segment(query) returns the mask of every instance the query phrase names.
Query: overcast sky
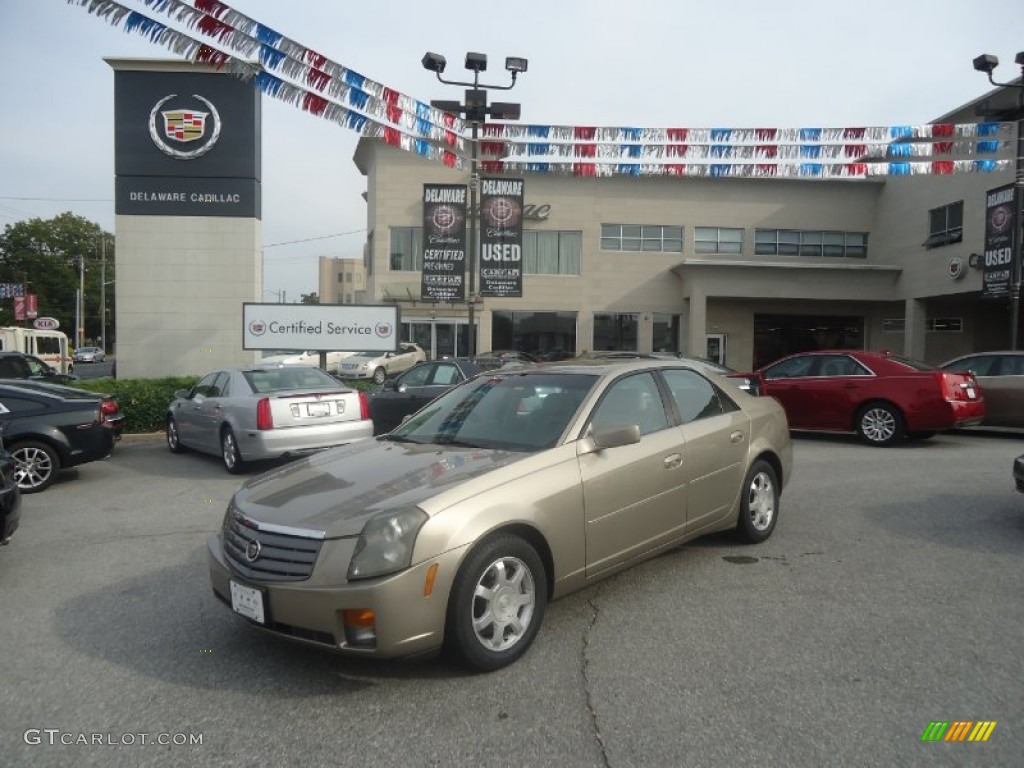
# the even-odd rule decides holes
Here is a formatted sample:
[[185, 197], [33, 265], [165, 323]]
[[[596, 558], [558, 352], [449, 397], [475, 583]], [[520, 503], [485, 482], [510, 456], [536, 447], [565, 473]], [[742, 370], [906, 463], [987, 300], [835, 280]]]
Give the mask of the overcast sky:
[[[465, 51], [486, 52], [492, 61], [486, 82], [507, 83], [503, 62], [509, 54], [530, 59], [513, 92], [496, 99], [522, 103], [522, 122], [541, 124], [697, 128], [882, 126], [925, 123], [985, 93], [991, 86], [970, 64], [979, 53], [993, 53], [1002, 60], [995, 77], [1006, 81], [1020, 75], [1013, 56], [1024, 48], [1024, 15], [1021, 0], [863, 0], [856, 2], [785, 0], [660, 0], [520, 0], [516, 2], [377, 0], [368, 3], [333, 0], [233, 0], [227, 4], [251, 18], [365, 76], [421, 100], [462, 98], [461, 89], [440, 84], [419, 63], [427, 49], [447, 56], [447, 77], [462, 80]], [[0, 226], [72, 210], [113, 232], [113, 74], [103, 57], [172, 57], [166, 49], [63, 0], [0, 0], [0, 88], [4, 117], [0, 124]], [[285, 291], [289, 300], [317, 289], [317, 256], [360, 257], [366, 227], [365, 181], [351, 162], [358, 135], [268, 96], [263, 98], [263, 217], [266, 301]], [[123, 5], [174, 27], [174, 23], [138, 0], [119, 0]]]

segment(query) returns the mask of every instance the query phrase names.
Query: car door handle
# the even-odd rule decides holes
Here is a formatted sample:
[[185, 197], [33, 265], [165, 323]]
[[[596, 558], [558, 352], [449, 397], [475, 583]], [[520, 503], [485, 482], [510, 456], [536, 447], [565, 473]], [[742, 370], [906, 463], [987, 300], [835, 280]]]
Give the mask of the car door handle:
[[744, 433], [740, 431], [736, 431], [731, 433], [729, 438], [731, 443], [738, 443], [744, 439]]
[[682, 465], [682, 456], [678, 452], [664, 457], [663, 462], [665, 469], [675, 469]]

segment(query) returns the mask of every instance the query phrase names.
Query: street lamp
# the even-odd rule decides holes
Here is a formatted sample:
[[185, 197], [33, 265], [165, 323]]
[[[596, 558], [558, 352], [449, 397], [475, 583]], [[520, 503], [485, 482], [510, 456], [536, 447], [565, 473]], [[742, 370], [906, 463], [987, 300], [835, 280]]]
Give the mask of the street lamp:
[[469, 211], [470, 245], [469, 281], [467, 298], [468, 316], [468, 356], [476, 356], [475, 306], [478, 299], [476, 292], [476, 274], [479, 262], [480, 239], [478, 193], [479, 185], [478, 162], [478, 140], [480, 129], [488, 116], [500, 120], [518, 120], [520, 116], [520, 105], [515, 103], [495, 102], [488, 106], [487, 89], [509, 90], [515, 86], [517, 75], [527, 71], [528, 59], [520, 57], [505, 57], [505, 69], [511, 74], [511, 82], [506, 85], [484, 84], [479, 82], [480, 73], [487, 70], [487, 55], [482, 53], [468, 52], [465, 58], [465, 68], [473, 73], [472, 81], [448, 80], [442, 77], [446, 67], [445, 56], [427, 51], [421, 62], [426, 70], [434, 72], [438, 80], [445, 84], [467, 87], [463, 101], [433, 100], [430, 105], [445, 112], [462, 115], [471, 126], [471, 163]]
[[1016, 170], [1014, 184], [1016, 196], [1016, 248], [1011, 269], [1010, 297], [1011, 301], [1011, 350], [1018, 350], [1018, 342], [1020, 307], [1021, 272], [1024, 255], [1024, 51], [1016, 53], [1015, 63], [1021, 67], [1022, 76], [1017, 82], [1001, 83], [994, 80], [993, 73], [1000, 62], [996, 56], [988, 54], [980, 55], [973, 60], [974, 69], [987, 75], [989, 81], [993, 86], [1018, 89], [1018, 102], [1016, 108], [999, 112], [1000, 119], [1017, 121]]

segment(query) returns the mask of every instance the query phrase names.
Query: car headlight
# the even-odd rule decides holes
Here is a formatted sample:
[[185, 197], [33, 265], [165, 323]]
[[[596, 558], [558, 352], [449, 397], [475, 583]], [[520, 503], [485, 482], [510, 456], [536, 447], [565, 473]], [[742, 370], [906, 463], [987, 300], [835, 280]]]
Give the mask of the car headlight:
[[368, 520], [359, 536], [348, 570], [348, 579], [353, 580], [369, 578], [402, 570], [410, 565], [416, 536], [428, 517], [423, 511], [414, 506], [380, 513]]

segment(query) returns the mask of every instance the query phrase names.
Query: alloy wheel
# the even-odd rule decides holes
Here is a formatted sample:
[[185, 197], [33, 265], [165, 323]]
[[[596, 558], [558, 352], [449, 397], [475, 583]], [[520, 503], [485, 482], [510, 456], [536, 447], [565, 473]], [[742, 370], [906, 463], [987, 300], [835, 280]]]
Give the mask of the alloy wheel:
[[502, 557], [489, 565], [483, 572], [475, 587], [472, 608], [472, 625], [477, 640], [489, 651], [503, 651], [517, 644], [530, 628], [536, 602], [536, 591], [533, 577], [527, 565], [520, 559], [513, 557]]

